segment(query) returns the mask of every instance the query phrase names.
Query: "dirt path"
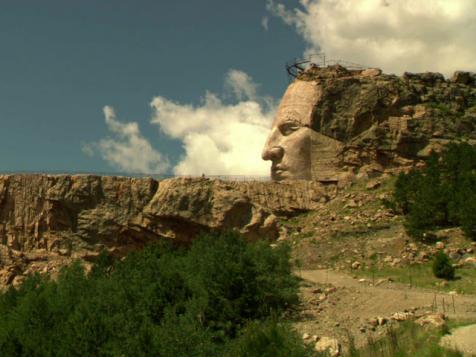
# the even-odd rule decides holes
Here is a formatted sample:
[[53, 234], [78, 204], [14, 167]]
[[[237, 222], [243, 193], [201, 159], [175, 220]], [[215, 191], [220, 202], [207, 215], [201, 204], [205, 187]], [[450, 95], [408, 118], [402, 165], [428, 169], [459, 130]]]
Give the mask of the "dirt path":
[[347, 288], [352, 288], [355, 295], [361, 295], [365, 299], [359, 299], [358, 309], [353, 314], [360, 317], [374, 317], [379, 315], [385, 316], [392, 312], [396, 312], [417, 307], [425, 307], [429, 310], [433, 305], [437, 311], [446, 313], [449, 317], [458, 318], [476, 318], [476, 296], [470, 295], [452, 295], [447, 293], [408, 287], [402, 284], [390, 283], [380, 286], [369, 286], [368, 282], [362, 283], [348, 275], [334, 271], [320, 270], [307, 270], [302, 272], [302, 278], [310, 282], [323, 284], [330, 283], [336, 287]]
[[445, 347], [454, 348], [464, 353], [464, 356], [476, 356], [476, 325], [470, 325], [466, 326], [457, 328], [451, 332], [451, 335], [444, 336], [441, 340], [441, 345]]
[[[476, 296], [468, 295], [457, 295], [416, 288], [411, 288], [405, 285], [387, 282], [377, 286], [372, 286], [367, 282], [361, 282], [346, 274], [329, 270], [304, 270], [299, 273], [305, 283], [302, 289], [303, 304], [301, 318], [294, 324], [299, 332], [311, 335], [336, 337], [344, 342], [351, 333], [357, 345], [364, 344], [369, 335], [379, 336], [385, 333], [385, 326], [371, 326], [370, 321], [379, 317], [386, 318], [389, 322], [392, 315], [399, 312], [412, 311], [424, 313], [431, 311], [444, 312], [449, 318], [476, 319]], [[323, 297], [326, 286], [335, 286], [335, 290]]]

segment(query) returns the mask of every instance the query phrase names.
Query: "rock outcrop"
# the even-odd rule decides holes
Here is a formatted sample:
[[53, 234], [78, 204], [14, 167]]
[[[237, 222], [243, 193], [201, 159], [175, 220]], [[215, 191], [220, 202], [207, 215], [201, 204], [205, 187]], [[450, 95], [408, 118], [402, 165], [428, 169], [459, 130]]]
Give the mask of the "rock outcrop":
[[314, 105], [311, 123], [311, 128], [314, 133], [311, 152], [312, 178], [319, 180], [328, 177], [332, 182], [332, 174], [337, 177], [344, 172], [353, 172], [373, 170], [380, 171], [415, 164], [430, 154], [432, 150], [439, 151], [447, 142], [466, 140], [471, 143], [476, 143], [476, 74], [468, 72], [456, 72], [452, 78], [446, 79], [440, 73], [406, 73], [402, 76], [383, 74], [379, 69], [351, 70], [338, 65], [321, 68], [314, 65], [299, 74], [295, 82], [312, 82], [318, 95]]
[[1, 243], [15, 250], [47, 249], [48, 251], [62, 249], [72, 250], [76, 247], [99, 244], [114, 246], [137, 244], [159, 238], [169, 238], [181, 243], [190, 242], [199, 232], [227, 229], [237, 229], [250, 239], [261, 237], [268, 239], [277, 238], [277, 215], [309, 210], [326, 195], [319, 184], [305, 181], [291, 183], [253, 182], [231, 182], [201, 178], [177, 178], [158, 181], [151, 178], [104, 177], [87, 175], [64, 176], [40, 175], [11, 175], [0, 177], [0, 237]]
[[36, 271], [54, 273], [62, 266], [77, 258], [82, 259], [86, 264], [104, 249], [118, 256], [122, 256], [131, 250], [142, 247], [145, 243], [161, 239], [170, 239], [179, 244], [187, 244], [202, 232], [210, 232], [227, 229], [240, 231], [247, 239], [276, 239], [279, 233], [277, 216], [293, 214], [313, 209], [319, 201], [326, 200], [326, 193], [318, 183], [306, 181], [277, 183], [271, 182], [233, 182], [200, 178], [176, 178], [157, 181], [151, 178], [136, 178], [84, 175], [0, 175], [0, 285], [20, 283], [25, 274]]

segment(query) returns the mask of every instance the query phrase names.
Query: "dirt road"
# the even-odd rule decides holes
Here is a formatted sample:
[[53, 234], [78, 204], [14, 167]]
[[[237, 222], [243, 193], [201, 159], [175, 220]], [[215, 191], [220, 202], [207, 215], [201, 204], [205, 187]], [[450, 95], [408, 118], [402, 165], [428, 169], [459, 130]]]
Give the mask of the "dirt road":
[[334, 271], [320, 270], [306, 270], [302, 272], [302, 278], [313, 283], [330, 283], [337, 287], [352, 289], [351, 299], [355, 297], [356, 302], [349, 305], [357, 305], [356, 310], [351, 311], [355, 317], [368, 318], [380, 315], [385, 316], [390, 313], [418, 307], [430, 309], [433, 307], [435, 311], [443, 312], [451, 318], [476, 318], [476, 296], [470, 295], [453, 295], [443, 292], [412, 288], [402, 284], [386, 283], [379, 286], [370, 286], [369, 282], [362, 283], [348, 275]]
[[[393, 314], [407, 310], [415, 311], [423, 313], [428, 311], [443, 312], [450, 318], [476, 319], [476, 296], [468, 295], [452, 295], [447, 293], [416, 288], [411, 288], [406, 285], [386, 282], [378, 286], [372, 286], [368, 281], [362, 282], [346, 274], [329, 270], [304, 270], [297, 274], [301, 276], [305, 283], [302, 290], [303, 308], [301, 319], [294, 324], [299, 332], [311, 335], [336, 337], [344, 342], [349, 333], [353, 335], [357, 345], [364, 344], [369, 334], [380, 335], [384, 333], [386, 329], [369, 325], [369, 321], [378, 317], [382, 317], [389, 320]], [[336, 287], [335, 291], [322, 298], [319, 287], [332, 286]]]

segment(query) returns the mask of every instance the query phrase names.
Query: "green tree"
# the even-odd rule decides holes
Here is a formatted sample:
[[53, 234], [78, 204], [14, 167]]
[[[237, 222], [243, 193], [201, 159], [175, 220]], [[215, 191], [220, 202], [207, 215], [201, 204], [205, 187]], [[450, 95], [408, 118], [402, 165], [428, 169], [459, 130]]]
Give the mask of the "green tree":
[[419, 170], [412, 170], [407, 174], [401, 173], [396, 182], [391, 205], [395, 210], [405, 214], [405, 226], [409, 234], [423, 240], [427, 231], [449, 226], [461, 226], [467, 236], [472, 239], [476, 239], [476, 204], [474, 199], [476, 195], [476, 148], [466, 143], [448, 145], [439, 156], [434, 153], [428, 158], [425, 169]]
[[52, 280], [47, 276], [31, 275], [17, 288], [11, 288], [0, 295], [0, 351], [7, 356], [184, 356], [221, 356], [246, 327], [282, 312], [297, 302], [297, 279], [292, 275], [289, 260], [289, 248], [283, 246], [273, 249], [266, 242], [246, 243], [240, 235], [230, 232], [200, 236], [189, 249], [177, 249], [168, 243], [152, 244], [139, 251], [130, 253], [124, 261], [114, 261], [106, 253], [101, 254], [90, 274], [86, 274], [80, 263], [76, 262], [61, 271], [57, 280]]
[[449, 258], [443, 251], [438, 251], [434, 258], [432, 268], [434, 275], [438, 278], [450, 280], [454, 279], [455, 270], [451, 263]]

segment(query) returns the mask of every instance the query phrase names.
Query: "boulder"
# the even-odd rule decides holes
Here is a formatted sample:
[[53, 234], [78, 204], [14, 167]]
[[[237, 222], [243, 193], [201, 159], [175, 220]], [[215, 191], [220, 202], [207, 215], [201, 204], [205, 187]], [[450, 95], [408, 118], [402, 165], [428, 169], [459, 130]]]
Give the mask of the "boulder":
[[413, 313], [409, 312], [396, 312], [398, 313], [394, 313], [391, 317], [392, 320], [399, 321], [405, 321], [413, 317], [414, 315]]
[[319, 338], [315, 345], [315, 349], [317, 352], [326, 353], [331, 357], [336, 357], [340, 356], [341, 351], [341, 347], [338, 340], [330, 337], [325, 336]]
[[380, 187], [381, 183], [381, 182], [376, 180], [372, 180], [370, 181], [366, 184], [366, 188], [369, 190], [372, 190], [377, 188]]
[[476, 257], [468, 257], [464, 259], [464, 264], [467, 265], [471, 265], [476, 266]]
[[345, 208], [354, 208], [358, 207], [358, 206], [357, 202], [353, 199], [350, 199], [346, 204], [344, 207]]
[[374, 77], [378, 76], [382, 74], [382, 70], [377, 68], [370, 68], [366, 69], [361, 72], [361, 76], [364, 77]]
[[442, 313], [431, 313], [421, 317], [414, 321], [419, 325], [423, 326], [425, 325], [429, 325], [435, 327], [441, 327], [445, 325], [446, 323], [446, 316]]

